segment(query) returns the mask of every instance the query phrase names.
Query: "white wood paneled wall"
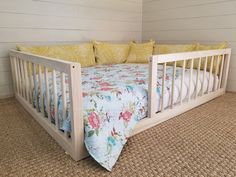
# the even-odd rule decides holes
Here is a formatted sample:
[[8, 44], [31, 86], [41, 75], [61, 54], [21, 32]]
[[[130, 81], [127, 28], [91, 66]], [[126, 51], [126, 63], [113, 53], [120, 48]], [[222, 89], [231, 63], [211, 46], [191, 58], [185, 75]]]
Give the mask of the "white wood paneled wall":
[[141, 40], [142, 27], [141, 23], [142, 17], [142, 0], [62, 0], [0, 0], [0, 98], [11, 96], [13, 92], [12, 89], [12, 83], [10, 67], [8, 53], [9, 49], [14, 48], [16, 44], [41, 44], [81, 42], [93, 40], [120, 41]]
[[228, 87], [228, 91], [236, 91], [236, 52], [236, 20], [236, 0], [139, 0], [44, 0], [0, 0], [0, 98], [11, 96], [13, 92], [10, 67], [8, 53], [9, 49], [14, 48], [16, 44], [43, 44], [66, 43], [74, 43], [88, 41], [95, 39], [100, 40], [114, 41], [147, 40], [151, 38], [164, 43], [190, 43], [194, 41], [198, 41], [202, 43], [217, 43], [225, 40], [229, 41], [229, 45], [232, 49], [232, 61], [231, 59]]
[[229, 45], [232, 49], [232, 55], [230, 67], [227, 91], [236, 91], [236, 20], [236, 0], [143, 0], [142, 39], [147, 40], [151, 38], [164, 43], [189, 43], [196, 41], [203, 43], [214, 43], [221, 42], [225, 40], [229, 42]]

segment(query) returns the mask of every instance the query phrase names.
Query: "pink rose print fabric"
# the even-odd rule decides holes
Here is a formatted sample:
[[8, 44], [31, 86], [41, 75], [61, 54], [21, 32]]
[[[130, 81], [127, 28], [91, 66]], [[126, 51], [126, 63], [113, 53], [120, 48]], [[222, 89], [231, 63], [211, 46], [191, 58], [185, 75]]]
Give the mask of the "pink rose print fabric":
[[[83, 109], [83, 113], [85, 133], [84, 142], [89, 154], [100, 164], [110, 172], [115, 164], [127, 140], [138, 121], [147, 116], [148, 96], [148, 64], [119, 64], [117, 65], [98, 65], [94, 67], [84, 68], [82, 70]], [[57, 78], [58, 102], [58, 110], [57, 114], [60, 119], [60, 125], [62, 130], [71, 131], [70, 126], [70, 113], [69, 105], [70, 101], [68, 98], [67, 117], [66, 121], [61, 118], [63, 108], [60, 90], [61, 88], [60, 81], [60, 77], [59, 73]], [[164, 93], [166, 100], [165, 105], [168, 106], [170, 101], [168, 94], [171, 93], [172, 74], [173, 68], [168, 66], [166, 73], [166, 83]], [[159, 102], [161, 94], [162, 73], [162, 67], [158, 66], [157, 98], [159, 107]], [[180, 84], [182, 69], [177, 67], [176, 74], [176, 86], [176, 98], [175, 103], [179, 99], [178, 92]], [[54, 107], [53, 94], [51, 92], [50, 105], [50, 113], [53, 118], [55, 114]], [[34, 89], [34, 102], [39, 101], [40, 91], [39, 89]], [[185, 94], [183, 98], [188, 94], [187, 86], [184, 85]], [[186, 85], [190, 82], [187, 78], [188, 74], [185, 74], [186, 79], [185, 81]], [[52, 90], [52, 82], [50, 82], [50, 93]], [[45, 99], [44, 105], [47, 105]], [[47, 114], [47, 109], [45, 109], [45, 113]]]
[[89, 124], [93, 127], [91, 128], [98, 129], [100, 126], [100, 120], [98, 116], [95, 112], [92, 112], [88, 118]]

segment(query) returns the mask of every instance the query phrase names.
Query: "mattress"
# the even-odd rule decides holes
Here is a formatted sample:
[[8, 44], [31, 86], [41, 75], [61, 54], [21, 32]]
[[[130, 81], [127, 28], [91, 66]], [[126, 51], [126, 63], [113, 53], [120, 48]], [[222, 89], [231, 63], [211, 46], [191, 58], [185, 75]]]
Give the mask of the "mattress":
[[[115, 65], [98, 65], [94, 67], [84, 68], [82, 70], [83, 109], [83, 114], [85, 129], [85, 145], [90, 155], [100, 164], [105, 168], [110, 171], [115, 164], [128, 138], [138, 121], [146, 117], [148, 108], [148, 64], [117, 64]], [[186, 68], [183, 89], [183, 102], [187, 98], [189, 91], [192, 98], [196, 93], [200, 94], [203, 82], [203, 71], [200, 72], [198, 88], [196, 88], [197, 75], [197, 71], [193, 70], [192, 80], [189, 87], [190, 71]], [[57, 74], [58, 106], [58, 112], [57, 112], [61, 129], [66, 131], [70, 131], [70, 112], [68, 111], [66, 120], [63, 120], [62, 116], [62, 101], [61, 94], [60, 73]], [[166, 108], [171, 105], [172, 82], [173, 67], [167, 66], [165, 79], [166, 79], [164, 91], [164, 107]], [[177, 67], [176, 72], [174, 90], [174, 104], [180, 102], [180, 93], [182, 68]], [[162, 66], [158, 64], [157, 99], [157, 111], [160, 111], [160, 98], [162, 94]], [[218, 78], [207, 72], [203, 90], [205, 93], [208, 89], [212, 92], [214, 82], [218, 82]], [[49, 76], [50, 94], [50, 113], [53, 119], [55, 117], [52, 87], [52, 80]], [[39, 101], [40, 89], [34, 90], [34, 102]], [[44, 99], [44, 108], [46, 108], [46, 99]], [[70, 101], [68, 96], [68, 108]], [[45, 109], [45, 113], [48, 114], [47, 109]], [[208, 86], [209, 77], [211, 79]], [[45, 95], [45, 90], [43, 90], [43, 95]]]

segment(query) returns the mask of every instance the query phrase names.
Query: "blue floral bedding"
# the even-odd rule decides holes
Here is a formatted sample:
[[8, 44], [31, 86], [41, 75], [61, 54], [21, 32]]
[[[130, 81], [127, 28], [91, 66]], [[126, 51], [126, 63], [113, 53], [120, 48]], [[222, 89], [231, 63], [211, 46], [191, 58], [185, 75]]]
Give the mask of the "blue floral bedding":
[[[147, 107], [148, 71], [148, 65], [144, 64], [121, 64], [117, 65], [99, 65], [94, 67], [84, 68], [82, 70], [83, 103], [83, 115], [85, 127], [85, 136], [84, 143], [90, 155], [100, 164], [105, 168], [110, 171], [116, 162], [130, 134], [139, 120], [147, 116]], [[62, 105], [60, 81], [60, 76], [58, 73], [57, 78], [58, 100], [58, 114], [60, 121], [60, 125], [62, 130], [70, 131], [70, 115], [68, 110], [67, 114], [67, 120], [62, 120]], [[172, 67], [167, 67], [166, 78], [166, 87], [164, 93], [167, 99], [166, 106], [169, 104], [169, 100], [168, 93], [171, 91]], [[51, 78], [49, 82], [51, 95], [50, 100], [50, 115], [54, 118], [54, 110]], [[162, 67], [158, 67], [158, 76], [159, 76], [157, 85], [158, 99], [160, 96], [162, 72]], [[180, 80], [181, 73], [181, 69], [177, 67], [176, 80]], [[181, 84], [177, 82], [175, 89], [177, 93]], [[35, 90], [34, 95], [38, 95], [35, 99], [39, 101], [39, 93]], [[175, 93], [176, 101], [179, 99], [179, 95]], [[186, 85], [184, 97], [188, 93]], [[45, 102], [44, 105], [48, 105]]]

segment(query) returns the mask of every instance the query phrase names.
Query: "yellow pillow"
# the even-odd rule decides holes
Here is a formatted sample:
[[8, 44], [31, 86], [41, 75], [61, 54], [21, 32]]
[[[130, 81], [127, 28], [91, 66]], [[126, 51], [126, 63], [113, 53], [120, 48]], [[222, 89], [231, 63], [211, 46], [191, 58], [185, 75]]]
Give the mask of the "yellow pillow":
[[[223, 42], [223, 43], [211, 45], [205, 45], [197, 44], [196, 50], [198, 51], [207, 50], [212, 50], [223, 49], [227, 48], [227, 42]], [[216, 57], [215, 55], [213, 64], [213, 68], [212, 72], [215, 73], [215, 71], [218, 75], [219, 69], [220, 64], [221, 66], [222, 56], [220, 56], [219, 61], [217, 55]], [[207, 71], [210, 71], [211, 61], [211, 57], [208, 57], [207, 62]], [[203, 70], [204, 68], [205, 60], [207, 59], [203, 58], [201, 60], [200, 69]], [[198, 68], [198, 65], [199, 59], [195, 59], [194, 61], [193, 68], [196, 69]], [[188, 66], [190, 69], [191, 64], [189, 61]], [[218, 66], [217, 63], [217, 59], [218, 61]]]
[[137, 44], [133, 42], [131, 44], [130, 52], [128, 57], [126, 63], [148, 63], [150, 55], [151, 56], [153, 52], [154, 43], [156, 42], [152, 41], [150, 42], [145, 43]]
[[87, 67], [95, 65], [95, 58], [93, 50], [93, 44], [88, 43], [86, 44], [81, 44], [67, 45], [63, 45], [43, 46], [17, 46], [18, 50], [25, 52], [32, 53], [32, 54], [44, 56], [73, 62], [78, 62], [80, 63], [82, 67]]
[[[177, 53], [182, 52], [187, 52], [194, 51], [196, 48], [196, 44], [156, 44], [155, 46], [154, 44], [154, 49], [153, 53], [154, 55], [161, 54]], [[177, 63], [177, 67], [182, 67], [183, 63], [182, 61], [178, 61]]]
[[222, 43], [210, 45], [205, 45], [197, 44], [196, 50], [213, 50], [216, 49], [214, 50], [219, 49], [225, 49], [227, 47], [228, 43], [226, 42], [222, 42]]
[[95, 56], [97, 64], [115, 64], [124, 63], [126, 60], [128, 56], [130, 48], [130, 45], [128, 44], [112, 44], [108, 43], [98, 42], [94, 41]]

